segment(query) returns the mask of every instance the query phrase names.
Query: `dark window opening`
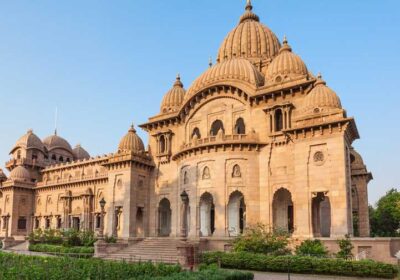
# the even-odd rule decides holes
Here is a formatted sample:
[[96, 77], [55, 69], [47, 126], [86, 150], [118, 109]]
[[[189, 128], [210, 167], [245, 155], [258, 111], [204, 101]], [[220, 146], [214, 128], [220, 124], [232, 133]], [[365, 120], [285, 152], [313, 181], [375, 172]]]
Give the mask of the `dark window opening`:
[[217, 136], [217, 135], [221, 129], [223, 133], [225, 131], [224, 128], [223, 124], [221, 120], [217, 120], [215, 121], [214, 122], [211, 127], [210, 135], [213, 136]]
[[63, 162], [64, 160], [62, 156], [60, 156], [59, 159], [59, 161]]
[[60, 229], [62, 226], [62, 221], [61, 217], [58, 217], [57, 220], [57, 229]]
[[39, 228], [40, 224], [40, 222], [38, 218], [35, 218], [34, 224], [34, 228], [37, 229]]
[[235, 129], [235, 133], [238, 134], [246, 134], [246, 130], [245, 123], [243, 118], [238, 118], [236, 122]]
[[278, 132], [282, 130], [283, 128], [283, 114], [281, 109], [277, 109], [275, 112], [275, 131]]
[[161, 135], [159, 142], [160, 140], [160, 153], [162, 154], [166, 152], [166, 140], [164, 135]]
[[51, 218], [46, 218], [45, 223], [45, 228], [48, 229], [50, 228], [50, 222], [51, 224], [50, 219]]
[[68, 158], [67, 157], [66, 162], [70, 162], [70, 158]]
[[32, 160], [37, 160], [38, 158], [37, 154], [32, 154]]
[[25, 217], [20, 217], [18, 220], [18, 230], [26, 230], [27, 226], [27, 221]]
[[17, 159], [20, 159], [21, 157], [21, 152], [22, 151], [18, 150], [17, 155]]
[[97, 215], [96, 217], [96, 221], [95, 225], [96, 229], [99, 229], [101, 226], [101, 215]]
[[57, 160], [56, 155], [52, 155], [52, 160], [56, 161]]
[[199, 140], [201, 138], [201, 134], [199, 128], [195, 127], [197, 128], [194, 128], [192, 133], [192, 137], [193, 139], [195, 135]]

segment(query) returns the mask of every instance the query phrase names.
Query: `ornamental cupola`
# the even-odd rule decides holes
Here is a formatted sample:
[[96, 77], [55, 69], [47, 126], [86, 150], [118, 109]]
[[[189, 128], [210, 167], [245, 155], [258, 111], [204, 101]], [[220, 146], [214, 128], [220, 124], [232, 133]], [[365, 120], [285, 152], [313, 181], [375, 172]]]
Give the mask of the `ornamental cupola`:
[[180, 107], [183, 102], [185, 95], [186, 92], [180, 78], [179, 74], [178, 74], [172, 88], [166, 93], [162, 101], [161, 108], [161, 113], [164, 114], [178, 111]]
[[292, 49], [288, 43], [286, 36], [283, 41], [283, 44], [279, 52], [278, 56], [274, 58], [270, 65], [267, 67], [266, 76], [267, 81], [271, 83], [280, 83], [284, 82], [298, 79], [303, 78], [307, 78], [309, 73], [307, 67], [301, 58], [297, 55], [292, 52]]
[[325, 113], [325, 112], [342, 110], [341, 102], [337, 94], [331, 89], [327, 86], [325, 81], [323, 80], [321, 75], [319, 74], [313, 88], [310, 92], [305, 98], [303, 107], [304, 113], [309, 114], [316, 114]]
[[132, 124], [127, 134], [121, 139], [118, 148], [118, 152], [130, 152], [134, 154], [144, 154], [145, 152], [145, 148], [142, 140], [137, 134], [136, 130]]

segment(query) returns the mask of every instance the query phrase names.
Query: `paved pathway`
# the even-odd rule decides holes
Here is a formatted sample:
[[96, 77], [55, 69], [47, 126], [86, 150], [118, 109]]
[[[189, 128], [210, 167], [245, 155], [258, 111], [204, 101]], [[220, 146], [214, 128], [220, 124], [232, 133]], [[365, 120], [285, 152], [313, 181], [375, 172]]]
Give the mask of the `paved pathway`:
[[[351, 277], [333, 276], [311, 275], [307, 275], [291, 274], [290, 276], [290, 280], [381, 280], [383, 279], [373, 278], [355, 278]], [[254, 272], [255, 278], [255, 280], [288, 280], [288, 274], [276, 273], [272, 273]]]

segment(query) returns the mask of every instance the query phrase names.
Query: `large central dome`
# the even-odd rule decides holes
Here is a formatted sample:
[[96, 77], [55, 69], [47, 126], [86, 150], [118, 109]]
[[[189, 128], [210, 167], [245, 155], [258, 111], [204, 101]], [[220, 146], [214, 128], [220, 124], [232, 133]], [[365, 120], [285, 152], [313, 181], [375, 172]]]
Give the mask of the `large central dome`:
[[218, 57], [219, 63], [234, 57], [242, 57], [250, 60], [256, 64], [263, 62], [263, 64], [268, 63], [279, 53], [280, 43], [276, 35], [266, 26], [259, 22], [259, 17], [252, 12], [252, 3], [248, 0], [245, 13], [241, 16], [239, 25], [229, 33], [223, 42], [219, 50]]

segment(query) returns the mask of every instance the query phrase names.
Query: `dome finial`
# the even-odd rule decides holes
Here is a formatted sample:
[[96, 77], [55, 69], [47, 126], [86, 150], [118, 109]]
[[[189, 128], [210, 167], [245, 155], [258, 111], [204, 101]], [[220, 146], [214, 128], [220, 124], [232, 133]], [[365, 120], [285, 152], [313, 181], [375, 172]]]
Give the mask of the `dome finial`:
[[322, 85], [326, 85], [326, 83], [323, 79], [321, 72], [319, 72], [317, 76], [317, 80], [315, 84], [315, 86]]
[[288, 43], [287, 37], [288, 36], [284, 35], [283, 40], [283, 44], [287, 45]]
[[213, 65], [213, 61], [211, 55], [209, 58], [209, 67], [211, 68]]
[[136, 132], [136, 130], [133, 121], [130, 127], [129, 132], [137, 133]]
[[292, 50], [289, 44], [288, 43], [287, 37], [285, 34], [282, 42], [283, 44], [279, 52], [280, 53], [284, 51], [289, 51], [291, 52]]
[[250, 11], [252, 11], [253, 7], [251, 1], [252, 0], [247, 0], [246, 3], [246, 5], [245, 10]]
[[175, 87], [179, 87], [183, 88], [183, 83], [182, 85], [180, 74], [178, 73], [176, 77], [176, 81], [175, 81], [173, 86]]

